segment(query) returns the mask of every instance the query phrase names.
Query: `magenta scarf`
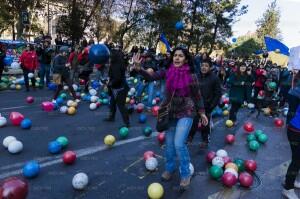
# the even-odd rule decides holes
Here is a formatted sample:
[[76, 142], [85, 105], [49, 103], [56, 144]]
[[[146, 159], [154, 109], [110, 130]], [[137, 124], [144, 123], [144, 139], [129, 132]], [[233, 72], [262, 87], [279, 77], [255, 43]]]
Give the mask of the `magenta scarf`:
[[169, 93], [173, 93], [176, 89], [176, 96], [188, 96], [190, 92], [190, 90], [189, 86], [192, 80], [191, 74], [190, 72], [190, 68], [188, 64], [184, 64], [184, 65], [180, 67], [175, 67], [172, 63], [171, 65], [167, 71], [166, 76], [166, 86], [167, 90]]

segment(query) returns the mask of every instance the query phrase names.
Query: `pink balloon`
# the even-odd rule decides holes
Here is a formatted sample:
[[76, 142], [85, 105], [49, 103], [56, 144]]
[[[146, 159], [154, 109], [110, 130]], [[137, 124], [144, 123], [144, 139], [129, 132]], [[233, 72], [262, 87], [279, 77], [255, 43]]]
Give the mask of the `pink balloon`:
[[53, 103], [51, 102], [46, 101], [48, 102], [43, 102], [42, 105], [42, 109], [47, 112], [49, 112], [53, 111], [54, 107]]
[[24, 118], [24, 117], [21, 113], [17, 112], [11, 112], [9, 118], [13, 125], [15, 126], [19, 126]]

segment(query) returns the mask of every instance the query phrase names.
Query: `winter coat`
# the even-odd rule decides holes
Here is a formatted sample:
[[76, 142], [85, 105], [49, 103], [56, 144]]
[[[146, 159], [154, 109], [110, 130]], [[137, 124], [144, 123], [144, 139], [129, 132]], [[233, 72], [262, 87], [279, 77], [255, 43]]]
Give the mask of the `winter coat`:
[[[229, 95], [229, 99], [231, 103], [241, 103], [241, 104], [245, 101], [250, 101], [251, 99], [252, 89], [249, 89], [250, 86], [251, 88], [252, 82], [252, 76], [246, 74], [244, 75], [237, 75], [237, 73], [233, 73], [229, 78], [228, 81], [229, 87], [230, 85]], [[242, 83], [242, 82], [244, 82], [243, 86]]]
[[24, 50], [19, 59], [21, 63], [21, 67], [28, 70], [36, 70], [38, 66], [38, 59], [37, 55], [35, 51], [28, 51]]

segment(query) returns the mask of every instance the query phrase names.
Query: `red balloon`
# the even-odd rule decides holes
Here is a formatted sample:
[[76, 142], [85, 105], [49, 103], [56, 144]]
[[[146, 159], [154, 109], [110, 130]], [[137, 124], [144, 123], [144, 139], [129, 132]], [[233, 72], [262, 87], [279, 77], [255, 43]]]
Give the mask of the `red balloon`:
[[284, 125], [284, 121], [280, 118], [275, 118], [274, 121], [275, 126], [278, 127], [282, 127]]
[[265, 93], [264, 90], [260, 90], [258, 93], [259, 96], [262, 97], [266, 94]]
[[223, 156], [224, 166], [227, 166], [225, 165], [229, 163], [232, 162], [231, 158], [227, 156], [225, 156], [224, 158]]
[[226, 135], [225, 139], [226, 143], [231, 144], [233, 144], [235, 140], [235, 136], [233, 134], [229, 134], [227, 135]]
[[0, 194], [0, 199], [24, 199], [27, 197], [28, 191], [28, 186], [27, 182], [19, 178], [15, 177], [11, 177], [6, 179], [2, 182], [1, 181]]
[[158, 114], [159, 106], [153, 106], [152, 109], [152, 114], [153, 116], [157, 116]]
[[216, 155], [217, 154], [213, 151], [211, 151], [207, 153], [206, 158], [207, 162], [210, 163], [212, 162], [212, 160]]
[[26, 101], [29, 105], [30, 104], [34, 102], [34, 98], [32, 96], [28, 96], [26, 99]]
[[143, 111], [143, 107], [141, 106], [137, 106], [137, 110], [136, 108], [137, 113], [142, 113]]
[[224, 104], [229, 104], [229, 98], [224, 98], [223, 101]]
[[43, 102], [42, 105], [42, 109], [47, 112], [50, 112], [54, 110], [54, 106], [52, 102], [50, 102], [46, 101], [48, 102]]
[[144, 154], [144, 160], [146, 161], [148, 158], [156, 156], [155, 155], [153, 151], [146, 151]]
[[84, 79], [80, 79], [79, 82], [80, 85], [85, 85], [85, 80]]
[[24, 118], [24, 117], [21, 113], [17, 112], [11, 112], [9, 117], [10, 119], [10, 120], [14, 126], [19, 126]]
[[244, 125], [244, 130], [249, 133], [253, 131], [254, 131], [254, 127], [252, 123], [250, 122], [246, 122]]
[[96, 102], [96, 106], [99, 107], [100, 107], [101, 103], [100, 102]]
[[222, 181], [225, 186], [230, 187], [234, 186], [237, 182], [237, 177], [231, 173], [229, 172], [225, 172], [227, 173], [224, 173], [222, 177]]
[[239, 177], [239, 181], [241, 185], [241, 186], [249, 188], [251, 185], [252, 187], [253, 182], [253, 178], [249, 173], [245, 172], [244, 172], [240, 174]]
[[75, 162], [76, 158], [76, 153], [72, 151], [66, 151], [63, 155], [63, 162], [66, 164], [73, 164]]
[[256, 161], [252, 160], [246, 160], [245, 163], [245, 167], [247, 171], [251, 172], [255, 172], [256, 168], [257, 170], [257, 165]]
[[157, 137], [158, 140], [160, 144], [163, 144], [165, 140], [165, 134], [166, 133], [162, 132], [158, 134]]

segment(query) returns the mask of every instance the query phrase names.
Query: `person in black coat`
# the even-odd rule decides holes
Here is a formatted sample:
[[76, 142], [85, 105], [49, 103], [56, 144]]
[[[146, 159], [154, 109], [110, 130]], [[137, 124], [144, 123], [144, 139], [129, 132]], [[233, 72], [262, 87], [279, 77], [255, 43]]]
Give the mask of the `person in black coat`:
[[111, 54], [110, 63], [108, 74], [109, 78], [108, 85], [108, 89], [110, 97], [111, 97], [110, 102], [110, 112], [108, 118], [105, 118], [104, 121], [114, 121], [115, 117], [116, 109], [118, 106], [120, 113], [121, 113], [124, 124], [124, 126], [129, 127], [130, 125], [128, 112], [125, 106], [126, 101], [126, 97], [129, 90], [129, 87], [127, 83], [125, 74], [126, 72], [126, 66], [123, 53], [120, 49], [116, 48], [111, 50]]
[[[210, 118], [212, 110], [217, 106], [220, 100], [222, 94], [220, 81], [216, 74], [211, 71], [212, 63], [209, 58], [205, 60], [203, 60], [200, 69], [200, 74], [198, 77], [201, 93], [204, 101], [205, 113], [208, 119], [208, 125], [199, 127], [201, 128], [201, 133], [203, 142], [200, 143], [201, 147], [207, 147], [207, 146], [209, 142], [209, 136], [211, 131], [210, 126]], [[193, 125], [190, 131], [189, 136], [188, 142], [192, 142], [193, 138], [195, 134], [198, 129], [199, 118], [198, 116], [194, 118]]]
[[4, 70], [5, 65], [4, 62], [4, 58], [6, 57], [6, 53], [4, 45], [0, 45], [0, 81], [1, 83], [2, 74]]

